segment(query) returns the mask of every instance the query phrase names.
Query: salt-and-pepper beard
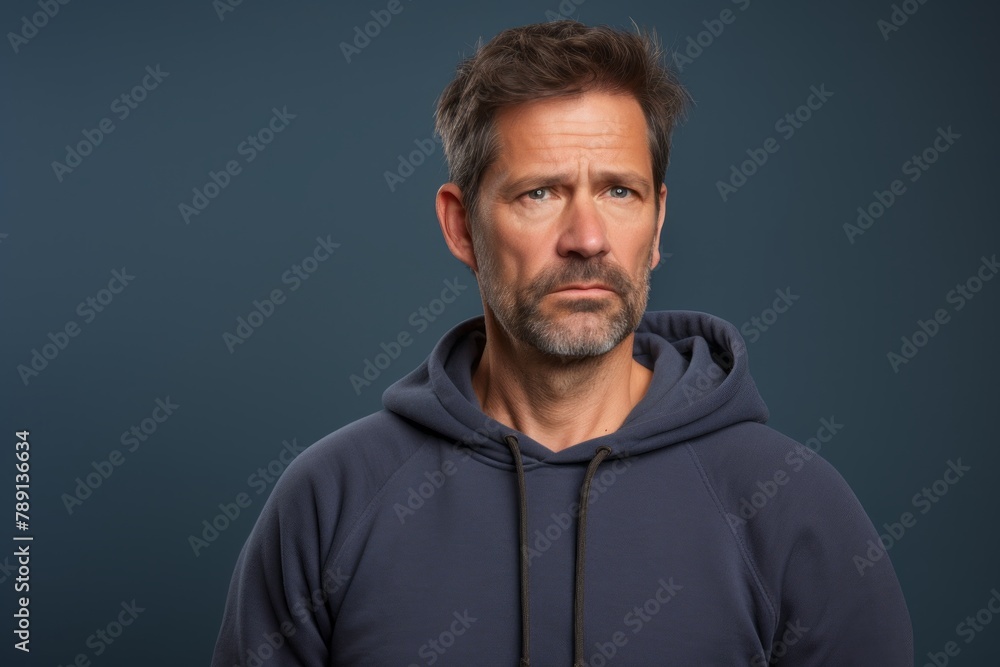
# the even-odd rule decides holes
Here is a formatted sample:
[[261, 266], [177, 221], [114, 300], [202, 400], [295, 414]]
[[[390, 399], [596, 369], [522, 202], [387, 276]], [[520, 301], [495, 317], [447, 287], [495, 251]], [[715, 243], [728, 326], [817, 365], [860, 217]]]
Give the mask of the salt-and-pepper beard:
[[[635, 283], [620, 266], [606, 263], [603, 259], [586, 259], [573, 255], [544, 271], [522, 292], [515, 292], [513, 286], [497, 278], [497, 262], [479, 226], [489, 221], [480, 220], [473, 224], [472, 236], [478, 265], [477, 277], [484, 300], [507, 335], [537, 349], [543, 353], [568, 360], [599, 356], [611, 351], [635, 330], [640, 322], [648, 302], [653, 252], [652, 244], [642, 277]], [[554, 290], [570, 284], [596, 282], [607, 286], [616, 294], [603, 297], [563, 298], [557, 309], [564, 312], [588, 312], [603, 313], [604, 325], [563, 325], [541, 312], [540, 301]]]

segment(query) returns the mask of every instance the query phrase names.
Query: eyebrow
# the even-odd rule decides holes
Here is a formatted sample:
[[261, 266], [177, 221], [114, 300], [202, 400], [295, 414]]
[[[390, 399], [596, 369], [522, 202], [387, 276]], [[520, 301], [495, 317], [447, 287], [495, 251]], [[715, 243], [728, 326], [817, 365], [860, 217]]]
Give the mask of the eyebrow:
[[[546, 187], [571, 180], [573, 176], [569, 172], [561, 173], [539, 172], [521, 177], [501, 184], [498, 190], [502, 198], [508, 198], [521, 193], [531, 187]], [[600, 170], [594, 174], [594, 180], [599, 183], [611, 183], [627, 185], [648, 195], [652, 188], [650, 180], [633, 171]]]

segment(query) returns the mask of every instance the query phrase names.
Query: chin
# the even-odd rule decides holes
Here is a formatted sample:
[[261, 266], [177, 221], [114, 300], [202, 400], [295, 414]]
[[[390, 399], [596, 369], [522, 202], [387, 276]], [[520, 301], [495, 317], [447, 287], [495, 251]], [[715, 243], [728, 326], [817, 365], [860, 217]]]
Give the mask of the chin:
[[[593, 323], [577, 325], [550, 322], [540, 330], [537, 330], [533, 340], [527, 341], [544, 353], [554, 356], [570, 358], [582, 358], [603, 356], [614, 349], [625, 338], [616, 336], [614, 323], [607, 317], [601, 317], [599, 323]], [[574, 318], [580, 315], [589, 315], [591, 319], [596, 315], [592, 313], [574, 313]]]

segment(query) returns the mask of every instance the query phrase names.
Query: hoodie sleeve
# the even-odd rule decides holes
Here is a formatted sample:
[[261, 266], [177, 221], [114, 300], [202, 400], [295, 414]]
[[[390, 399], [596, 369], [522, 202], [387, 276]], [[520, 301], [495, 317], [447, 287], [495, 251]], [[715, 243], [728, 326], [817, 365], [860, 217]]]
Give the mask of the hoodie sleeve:
[[901, 588], [886, 551], [881, 548], [877, 531], [846, 481], [827, 461], [808, 448], [796, 443], [781, 461], [788, 479], [784, 486], [776, 484], [774, 498], [747, 525], [757, 558], [778, 604], [777, 624], [766, 663], [752, 663], [794, 667], [818, 667], [822, 665], [879, 665], [883, 667], [910, 667], [913, 663], [912, 625]]
[[843, 477], [820, 454], [763, 425], [750, 425], [740, 430], [741, 447], [697, 447], [737, 539], [746, 545], [750, 566], [773, 613], [761, 626], [767, 634], [761, 637], [763, 653], [747, 658], [752, 667], [815, 667], [830, 665], [878, 665], [882, 667], [913, 666], [913, 642], [911, 621], [896, 574], [870, 519]]
[[[824, 665], [871, 665], [908, 667], [913, 664], [913, 642], [911, 621], [899, 583], [886, 551], [881, 549], [878, 534], [861, 505], [842, 477], [824, 460], [817, 457], [811, 464], [816, 468], [811, 476], [800, 481], [811, 486], [811, 493], [800, 501], [798, 525], [790, 531], [780, 588], [779, 619], [771, 650], [771, 664], [786, 667], [810, 667]], [[878, 545], [879, 551], [868, 553], [872, 545]]]
[[320, 528], [322, 524], [314, 484], [307, 473], [302, 454], [279, 478], [239, 556], [230, 584], [223, 620], [211, 663], [212, 667], [318, 667], [328, 664], [328, 642], [333, 622], [327, 601], [340, 583], [337, 578], [324, 575]]

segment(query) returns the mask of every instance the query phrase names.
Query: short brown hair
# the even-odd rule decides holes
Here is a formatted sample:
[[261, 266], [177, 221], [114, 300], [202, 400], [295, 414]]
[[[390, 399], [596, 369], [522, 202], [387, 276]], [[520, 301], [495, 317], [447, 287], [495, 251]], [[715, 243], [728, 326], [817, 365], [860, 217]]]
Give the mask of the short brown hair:
[[497, 111], [505, 107], [538, 99], [574, 95], [593, 90], [632, 94], [639, 103], [646, 119], [655, 185], [662, 183], [669, 163], [670, 138], [675, 124], [686, 115], [687, 105], [693, 99], [664, 61], [662, 48], [654, 32], [629, 33], [606, 26], [589, 27], [575, 20], [558, 20], [504, 30], [483, 46], [481, 39], [474, 54], [460, 63], [454, 80], [447, 86], [438, 100], [435, 118], [436, 130], [442, 140], [451, 179], [461, 190], [470, 221], [476, 217], [482, 175], [497, 157], [499, 147], [495, 121]]

